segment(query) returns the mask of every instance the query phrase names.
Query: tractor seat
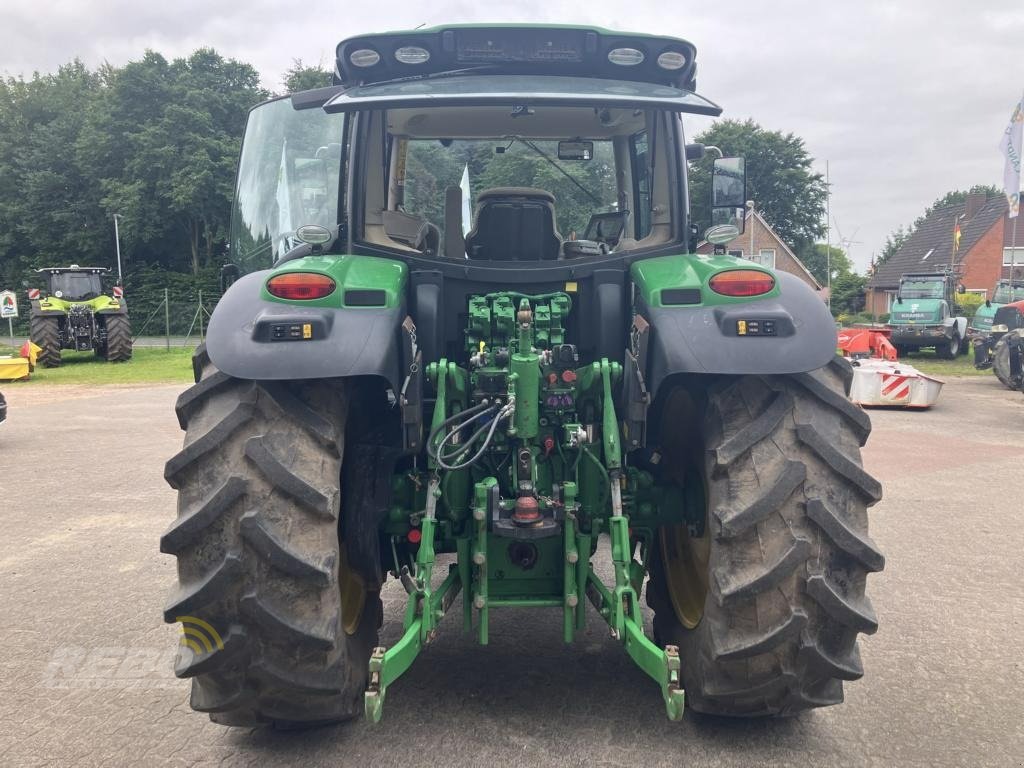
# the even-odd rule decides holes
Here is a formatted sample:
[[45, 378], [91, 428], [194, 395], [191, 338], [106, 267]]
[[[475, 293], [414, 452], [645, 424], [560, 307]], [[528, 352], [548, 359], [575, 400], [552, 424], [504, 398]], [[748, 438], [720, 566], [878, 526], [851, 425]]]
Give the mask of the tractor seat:
[[466, 251], [470, 259], [498, 261], [525, 261], [554, 260], [558, 258], [562, 239], [555, 226], [554, 196], [543, 189], [508, 187], [485, 190], [478, 196], [473, 230], [466, 236]]

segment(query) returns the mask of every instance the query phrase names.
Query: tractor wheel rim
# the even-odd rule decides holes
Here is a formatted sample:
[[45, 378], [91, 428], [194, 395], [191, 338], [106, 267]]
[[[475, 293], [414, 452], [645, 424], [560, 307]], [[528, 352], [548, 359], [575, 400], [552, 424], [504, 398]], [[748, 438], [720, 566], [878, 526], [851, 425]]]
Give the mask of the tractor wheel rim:
[[[705, 508], [705, 521], [701, 537], [692, 535], [686, 524], [663, 527], [660, 539], [662, 560], [669, 596], [677, 618], [686, 629], [695, 629], [702, 619], [709, 588], [709, 568], [711, 549], [711, 540]], [[698, 480], [701, 487], [701, 497], [706, 498], [702, 480]]]
[[347, 546], [343, 540], [339, 540], [339, 550], [338, 573], [341, 608], [342, 628], [347, 635], [352, 636], [358, 631], [364, 609], [366, 597], [366, 588], [362, 577], [350, 567], [348, 560]]

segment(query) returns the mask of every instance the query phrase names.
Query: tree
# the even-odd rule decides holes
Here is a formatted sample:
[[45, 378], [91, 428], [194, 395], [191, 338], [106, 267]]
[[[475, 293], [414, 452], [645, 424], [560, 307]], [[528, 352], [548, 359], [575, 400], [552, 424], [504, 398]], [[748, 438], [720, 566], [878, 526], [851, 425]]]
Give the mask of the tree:
[[[747, 199], [754, 201], [757, 209], [773, 228], [793, 249], [801, 259], [809, 252], [816, 238], [824, 234], [826, 187], [823, 176], [812, 171], [813, 159], [806, 150], [803, 139], [793, 134], [768, 130], [749, 119], [743, 122], [732, 120], [718, 121], [696, 138], [701, 144], [718, 146], [726, 156], [742, 156], [746, 159]], [[690, 190], [694, 221], [701, 232], [710, 224], [710, 178], [713, 159], [709, 153], [704, 159], [691, 165]]]
[[301, 59], [293, 59], [293, 65], [285, 72], [283, 82], [286, 93], [291, 93], [329, 86], [333, 83], [333, 76], [331, 72], [322, 68], [318, 65], [310, 67], [304, 65]]
[[913, 233], [914, 227], [903, 227], [902, 225], [886, 237], [886, 241], [882, 251], [874, 261], [874, 267], [877, 268], [898, 252]]
[[939, 208], [951, 205], [964, 203], [969, 195], [982, 193], [988, 197], [1001, 196], [1002, 192], [998, 188], [993, 185], [975, 184], [968, 191], [954, 190], [946, 193], [935, 200], [925, 211], [923, 215], [917, 218], [914, 224], [914, 228], [920, 226], [929, 215]]
[[268, 96], [258, 85], [259, 75], [251, 65], [224, 58], [211, 49], [200, 49], [187, 58], [169, 62], [157, 53], [147, 52], [143, 59], [109, 73], [109, 85], [94, 112], [89, 153], [104, 192], [103, 204], [109, 212], [123, 214], [125, 244], [129, 255], [142, 250], [150, 252], [150, 259], [171, 268], [183, 268], [179, 254], [188, 254], [187, 268], [195, 274], [210, 263], [226, 238], [234, 171], [248, 107]]
[[848, 274], [852, 272], [852, 264], [845, 252], [841, 248], [834, 246], [829, 247], [822, 243], [815, 243], [800, 259], [823, 287], [830, 282], [828, 272], [831, 266], [831, 280], [835, 281], [837, 277]]
[[867, 281], [866, 277], [852, 273], [838, 276], [832, 283], [831, 300], [831, 307], [833, 314], [855, 314], [863, 310], [865, 303], [864, 295]]

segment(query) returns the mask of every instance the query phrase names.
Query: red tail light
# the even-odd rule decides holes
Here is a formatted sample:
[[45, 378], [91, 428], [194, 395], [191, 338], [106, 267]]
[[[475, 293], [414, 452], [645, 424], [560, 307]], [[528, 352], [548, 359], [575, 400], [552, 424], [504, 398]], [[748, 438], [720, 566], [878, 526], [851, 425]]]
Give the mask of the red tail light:
[[762, 295], [771, 291], [775, 285], [775, 279], [771, 274], [757, 270], [736, 269], [722, 272], [715, 275], [709, 280], [709, 287], [715, 292], [722, 295], [736, 297], [746, 297]]
[[266, 284], [267, 291], [272, 295], [279, 298], [294, 300], [313, 300], [325, 297], [332, 293], [336, 287], [335, 281], [328, 276], [316, 273], [283, 273], [270, 278]]

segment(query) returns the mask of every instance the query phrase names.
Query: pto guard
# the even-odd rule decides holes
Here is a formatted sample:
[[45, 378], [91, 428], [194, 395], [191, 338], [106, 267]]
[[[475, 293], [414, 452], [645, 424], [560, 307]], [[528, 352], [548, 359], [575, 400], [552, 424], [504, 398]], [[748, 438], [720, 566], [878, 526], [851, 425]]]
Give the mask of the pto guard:
[[[254, 380], [286, 380], [373, 376], [383, 377], [396, 392], [400, 386], [400, 326], [405, 314], [405, 307], [329, 308], [280, 303], [261, 299], [261, 289], [272, 270], [264, 270], [245, 275], [234, 283], [221, 299], [211, 317], [207, 334], [207, 351], [213, 364], [221, 371], [235, 378]], [[285, 333], [283, 338], [275, 338], [275, 328], [300, 328], [296, 336]], [[308, 338], [302, 331], [308, 326]]]
[[[686, 373], [729, 374], [787, 374], [808, 372], [826, 365], [834, 357], [836, 346], [835, 323], [823, 301], [799, 278], [783, 272], [775, 272], [781, 294], [772, 297], [709, 307], [662, 306], [643, 309], [653, 329], [650, 350], [650, 390], [655, 393], [663, 380], [675, 374]], [[738, 334], [738, 322], [775, 321], [776, 334], [769, 336], [742, 336]]]

